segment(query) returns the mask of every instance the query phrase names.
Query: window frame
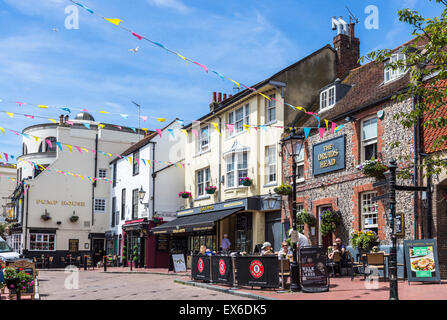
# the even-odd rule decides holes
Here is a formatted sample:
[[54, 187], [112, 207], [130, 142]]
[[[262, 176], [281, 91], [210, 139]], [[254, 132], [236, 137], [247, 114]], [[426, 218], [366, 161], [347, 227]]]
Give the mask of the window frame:
[[139, 199], [138, 193], [139, 189], [137, 188], [132, 190], [132, 220], [138, 219], [138, 215], [139, 205], [138, 207]]
[[[197, 153], [202, 153], [206, 152], [210, 150], [210, 127], [211, 126], [207, 125], [203, 127], [200, 127], [198, 131], [197, 148]], [[203, 131], [204, 132], [205, 131], [207, 132], [206, 139], [204, 137]], [[203, 145], [202, 142], [206, 140], [206, 144]]]
[[123, 188], [121, 191], [121, 220], [125, 220], [126, 212], [126, 188]]
[[98, 169], [98, 178], [107, 178], [107, 176], [108, 170], [103, 168], [99, 168], [101, 169]]
[[[362, 230], [371, 230], [378, 229], [378, 221], [379, 217], [378, 210], [378, 201], [372, 201], [373, 197], [377, 196], [377, 192], [375, 191], [366, 191], [360, 193], [360, 225]], [[370, 211], [366, 211], [364, 210], [365, 206], [365, 201], [369, 200], [364, 198], [365, 196], [369, 196], [370, 206], [374, 206], [375, 210]], [[374, 216], [370, 219], [372, 219], [376, 221], [375, 225], [374, 223], [370, 225], [365, 225], [365, 216]]]
[[[301, 183], [299, 182], [304, 182], [305, 179], [304, 172], [305, 152], [304, 143], [298, 143], [295, 145], [297, 150], [294, 152], [299, 153], [296, 157], [295, 160], [297, 166], [296, 169], [297, 170], [296, 175], [296, 182]], [[299, 175], [300, 168], [302, 168], [302, 172], [303, 172], [302, 176]], [[301, 151], [299, 152], [299, 148], [301, 148]]]
[[[389, 60], [390, 61], [385, 62], [384, 71], [384, 84], [388, 83], [400, 78], [401, 77], [406, 74], [405, 68], [401, 68], [394, 70], [387, 66], [390, 62], [391, 63], [402, 60], [406, 61], [406, 55], [400, 52], [397, 52], [392, 54]], [[388, 79], [387, 78], [387, 74], [389, 74]]]
[[[139, 174], [139, 169], [140, 151], [138, 150], [134, 152], [132, 156], [132, 175], [135, 176]], [[134, 160], [137, 158], [138, 158], [138, 161]]]
[[[202, 197], [206, 195], [206, 191], [205, 190], [206, 187], [211, 185], [210, 167], [208, 167], [196, 171], [196, 193], [197, 197]], [[202, 174], [202, 181], [199, 181], [199, 175]], [[202, 185], [202, 186], [199, 185], [203, 184]]]
[[[366, 159], [365, 151], [365, 147], [368, 146], [375, 144], [376, 145], [375, 150], [375, 154], [377, 155], [373, 158], [377, 159], [378, 149], [377, 150], [378, 145], [377, 141], [378, 137], [378, 123], [376, 115], [373, 115], [373, 116], [362, 119], [360, 125], [360, 142], [361, 162], [363, 162], [371, 159]], [[363, 134], [363, 130], [365, 122], [370, 121], [373, 119], [376, 119], [376, 136], [371, 138], [365, 139], [364, 140]]]
[[114, 228], [115, 226], [116, 217], [115, 219], [116, 212], [116, 196], [113, 196], [111, 202], [111, 228]]
[[[270, 95], [269, 96], [270, 100], [266, 99], [266, 115], [265, 120], [266, 124], [272, 123], [276, 121], [277, 121], [276, 100], [272, 100], [275, 99], [276, 99], [276, 94], [272, 94]], [[274, 119], [271, 119], [270, 116], [270, 110], [274, 110], [273, 115], [274, 113]]]
[[[94, 198], [94, 213], [105, 213], [107, 208], [106, 203], [106, 198]], [[97, 208], [102, 207], [103, 205], [104, 209], [102, 210]], [[101, 204], [97, 203], [100, 202], [99, 201], [103, 203]]]
[[[276, 145], [265, 146], [265, 184], [270, 184], [277, 183], [278, 174], [277, 173], [277, 158]], [[275, 177], [273, 178], [275, 179], [271, 180], [271, 176]]]
[[[230, 124], [234, 126], [232, 132], [230, 133], [227, 129], [227, 137], [231, 137], [239, 133], [244, 132], [244, 125], [249, 125], [250, 119], [250, 105], [251, 104], [247, 103], [240, 107], [233, 110], [227, 114], [227, 124]], [[242, 118], [238, 120], [236, 120], [236, 116], [237, 112], [242, 109]], [[242, 124], [238, 128], [237, 123], [241, 122], [242, 120]]]
[[[226, 167], [225, 178], [225, 185], [226, 189], [240, 187], [244, 187], [240, 180], [240, 176], [241, 176], [240, 172], [246, 171], [247, 172], [245, 176], [248, 176], [248, 151], [241, 151], [239, 152], [234, 152], [229, 154], [225, 156]], [[232, 158], [233, 170], [228, 171], [228, 163], [229, 165], [228, 159]], [[228, 177], [229, 173], [233, 174], [233, 183], [230, 187]], [[240, 155], [242, 159], [241, 163], [247, 166], [240, 168]], [[244, 156], [246, 157], [246, 161], [244, 163]]]
[[[320, 103], [319, 112], [322, 112], [330, 109], [335, 106], [336, 102], [336, 85], [333, 85], [320, 92]], [[333, 92], [332, 99], [333, 99], [332, 104], [330, 104], [331, 98], [331, 91]]]
[[[56, 251], [56, 234], [50, 233], [42, 233], [30, 232], [29, 247], [29, 251]], [[35, 244], [39, 243], [44, 244], [48, 244], [48, 248], [50, 248], [50, 243], [51, 245], [50, 237], [53, 236], [53, 249], [42, 249], [44, 248], [36, 249], [37, 248], [32, 249], [33, 243]], [[48, 236], [48, 240], [44, 241], [44, 236]], [[33, 241], [32, 238], [33, 234], [35, 236], [36, 240]], [[38, 241], [37, 238], [40, 236], [42, 240]]]

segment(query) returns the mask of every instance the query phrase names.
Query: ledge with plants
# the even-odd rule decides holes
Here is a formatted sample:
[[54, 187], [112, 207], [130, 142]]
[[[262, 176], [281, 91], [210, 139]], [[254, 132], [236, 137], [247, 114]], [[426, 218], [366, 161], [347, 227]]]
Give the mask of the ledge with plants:
[[360, 169], [364, 175], [371, 177], [373, 177], [380, 180], [385, 178], [384, 172], [388, 171], [388, 167], [380, 161], [376, 159], [372, 158], [370, 159], [372, 160], [367, 160], [356, 167], [359, 171]]
[[245, 178], [241, 178], [240, 181], [243, 184], [241, 185], [247, 186], [251, 186], [253, 182], [252, 179], [251, 179], [248, 177], [243, 177]]

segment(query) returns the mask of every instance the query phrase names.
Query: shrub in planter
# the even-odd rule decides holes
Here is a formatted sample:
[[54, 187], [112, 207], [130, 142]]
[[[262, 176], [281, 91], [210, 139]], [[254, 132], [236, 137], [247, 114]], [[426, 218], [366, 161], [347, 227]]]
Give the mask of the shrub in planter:
[[207, 186], [205, 189], [205, 190], [207, 193], [208, 194], [214, 194], [216, 192], [217, 188], [216, 186]]
[[362, 173], [368, 176], [373, 177], [377, 179], [386, 179], [384, 174], [387, 170], [388, 172], [388, 167], [384, 164], [378, 160], [377, 160], [373, 158], [371, 160], [367, 160], [356, 167], [357, 169], [362, 171]]
[[251, 186], [252, 184], [252, 180], [248, 177], [243, 177], [245, 178], [241, 178], [240, 181], [244, 186]]
[[375, 246], [378, 244], [378, 238], [375, 232], [370, 230], [362, 230], [358, 231], [354, 231], [351, 235], [351, 240], [350, 240], [352, 247], [359, 250], [360, 251], [369, 251]]
[[307, 210], [304, 210], [298, 213], [297, 214], [297, 224], [302, 225], [306, 224], [309, 226], [315, 226], [316, 224], [316, 220], [315, 216], [314, 216], [306, 211]]
[[292, 186], [288, 184], [284, 184], [284, 183], [279, 186], [275, 188], [274, 187], [274, 192], [280, 195], [290, 195], [292, 192]]
[[29, 287], [30, 289], [34, 285], [33, 276], [27, 273], [21, 268], [17, 269], [12, 267], [6, 267], [4, 270], [4, 277], [7, 288], [11, 291], [17, 294], [17, 299], [20, 300], [21, 292], [26, 292]]
[[180, 192], [178, 195], [178, 196], [183, 198], [186, 199], [191, 197], [193, 195], [189, 192], [185, 191], [184, 192]]
[[335, 232], [337, 227], [341, 223], [342, 219], [340, 211], [335, 211], [334, 209], [330, 208], [322, 212], [320, 219], [321, 219], [320, 230], [323, 236], [325, 236], [331, 234]]

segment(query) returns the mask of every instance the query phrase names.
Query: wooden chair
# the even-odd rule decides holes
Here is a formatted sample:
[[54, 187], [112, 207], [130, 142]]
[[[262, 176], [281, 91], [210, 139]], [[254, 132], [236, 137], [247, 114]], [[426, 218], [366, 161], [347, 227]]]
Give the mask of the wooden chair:
[[51, 268], [53, 264], [54, 257], [53, 256], [49, 256], [48, 259], [48, 268]]
[[65, 268], [67, 265], [67, 260], [66, 262], [65, 257], [60, 257], [60, 261], [64, 266]]
[[81, 256], [77, 256], [75, 260], [75, 265], [79, 268], [81, 265]]
[[285, 282], [286, 282], [288, 277], [290, 277], [290, 260], [288, 259], [280, 259], [278, 260], [279, 266], [279, 274], [281, 278], [281, 288], [284, 289], [285, 287]]
[[[381, 253], [367, 253], [366, 256], [366, 267], [370, 269], [384, 270], [384, 278], [387, 279], [385, 264], [385, 257], [383, 252], [379, 252]], [[367, 274], [365, 271], [364, 278], [366, 279]]]
[[336, 268], [338, 271], [340, 275], [340, 267], [341, 257], [341, 253], [337, 251], [336, 253], [335, 251], [330, 262], [327, 263], [328, 267], [330, 267], [332, 271], [332, 274], [335, 278], [336, 272]]

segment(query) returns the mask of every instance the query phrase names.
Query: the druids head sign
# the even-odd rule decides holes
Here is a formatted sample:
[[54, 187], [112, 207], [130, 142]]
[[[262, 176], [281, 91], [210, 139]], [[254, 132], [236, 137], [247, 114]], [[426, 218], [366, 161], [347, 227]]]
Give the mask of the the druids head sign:
[[329, 140], [313, 145], [312, 153], [312, 157], [313, 175], [317, 175], [345, 168], [345, 136], [343, 135], [336, 138]]

